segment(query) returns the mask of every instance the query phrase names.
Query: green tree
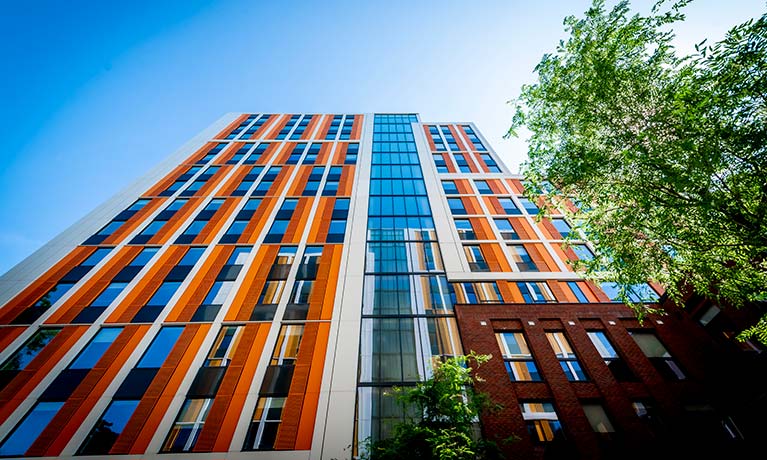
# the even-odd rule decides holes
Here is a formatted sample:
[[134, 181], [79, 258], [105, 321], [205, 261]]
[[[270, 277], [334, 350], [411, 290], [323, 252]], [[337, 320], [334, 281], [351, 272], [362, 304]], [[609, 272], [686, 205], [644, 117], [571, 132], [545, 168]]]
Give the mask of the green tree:
[[[427, 459], [452, 460], [466, 460], [502, 458], [497, 444], [490, 440], [484, 440], [478, 435], [477, 428], [479, 416], [487, 411], [496, 410], [501, 407], [492, 402], [487, 395], [474, 389], [474, 383], [479, 380], [474, 371], [489, 359], [490, 355], [478, 355], [473, 352], [466, 356], [459, 356], [448, 359], [436, 366], [433, 377], [412, 387], [396, 387], [390, 396], [397, 398], [406, 414], [411, 414], [405, 421], [395, 426], [391, 437], [365, 445], [363, 458], [371, 460]], [[469, 366], [473, 361], [475, 368]]]
[[[529, 159], [522, 168], [529, 181], [529, 195], [544, 194], [545, 211], [564, 207], [566, 197], [576, 198], [567, 213], [599, 251], [596, 259], [579, 263], [589, 279], [618, 282], [625, 301], [631, 286], [649, 279], [663, 284], [672, 300], [681, 300], [688, 287], [724, 304], [736, 306], [767, 300], [767, 109], [767, 15], [732, 28], [720, 43], [697, 45], [694, 56], [678, 56], [672, 45], [674, 23], [685, 19], [681, 11], [689, 0], [666, 7], [662, 1], [656, 4], [649, 15], [632, 14], [626, 0], [607, 10], [602, 0], [595, 0], [583, 18], [565, 17], [564, 24], [569, 36], [536, 65], [537, 82], [522, 87], [509, 135], [514, 135], [521, 126], [530, 130]], [[767, 342], [767, 316], [743, 334]], [[648, 307], [633, 305], [642, 316]]]

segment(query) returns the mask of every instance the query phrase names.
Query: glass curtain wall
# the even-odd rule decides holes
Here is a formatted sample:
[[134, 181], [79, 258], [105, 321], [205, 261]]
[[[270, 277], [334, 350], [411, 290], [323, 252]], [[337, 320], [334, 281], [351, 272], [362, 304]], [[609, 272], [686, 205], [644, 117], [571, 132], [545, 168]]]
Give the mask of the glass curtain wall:
[[394, 398], [387, 395], [392, 386], [406, 386], [430, 377], [434, 362], [461, 353], [450, 288], [446, 279], [411, 123], [418, 121], [416, 115], [375, 115], [369, 207], [358, 382], [357, 425], [357, 441], [386, 438], [395, 424], [405, 415]]

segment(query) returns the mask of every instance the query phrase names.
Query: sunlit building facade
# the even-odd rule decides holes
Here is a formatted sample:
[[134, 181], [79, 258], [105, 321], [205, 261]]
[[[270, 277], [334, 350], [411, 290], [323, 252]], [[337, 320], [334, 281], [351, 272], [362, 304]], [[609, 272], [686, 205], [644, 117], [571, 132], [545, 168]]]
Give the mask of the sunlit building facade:
[[[562, 242], [574, 230], [562, 216], [539, 220], [537, 203], [524, 197], [522, 178], [509, 172], [472, 123], [423, 123], [416, 114], [226, 114], [159, 165], [0, 278], [0, 457], [94, 457], [216, 459], [311, 459], [352, 458], [360, 440], [385, 438], [403, 415], [387, 390], [431, 377], [434, 362], [472, 350], [494, 356], [482, 369], [480, 387], [504, 407], [482, 419], [482, 435], [493, 440], [517, 439], [503, 449], [530, 459], [553, 455], [601, 456], [634, 444], [654, 445], [686, 411], [724, 427], [715, 434], [739, 440], [744, 436], [734, 419], [712, 407], [699, 343], [712, 343], [695, 317], [659, 317], [641, 323], [616, 299], [615, 287], [584, 281], [567, 262], [593, 256], [587, 241]], [[634, 287], [636, 301], [658, 301], [658, 286], [643, 285]]]

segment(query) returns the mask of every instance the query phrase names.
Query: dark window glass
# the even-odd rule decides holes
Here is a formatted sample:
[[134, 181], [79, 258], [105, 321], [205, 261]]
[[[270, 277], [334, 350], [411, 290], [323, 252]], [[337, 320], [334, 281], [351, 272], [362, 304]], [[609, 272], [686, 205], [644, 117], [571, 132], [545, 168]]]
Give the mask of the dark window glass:
[[133, 259], [129, 264], [129, 266], [145, 266], [148, 261], [158, 252], [159, 248], [151, 247], [153, 248], [145, 248], [135, 257]]
[[85, 260], [79, 266], [85, 266], [92, 267], [98, 264], [113, 248], [98, 248]]
[[19, 371], [24, 369], [61, 330], [61, 328], [44, 328], [39, 330], [31, 337], [12, 355], [6, 360], [0, 368], [3, 372], [7, 370]]
[[147, 303], [147, 305], [154, 306], [165, 306], [170, 300], [173, 295], [180, 286], [182, 282], [172, 281], [167, 281], [162, 283], [152, 296]]
[[106, 307], [110, 305], [114, 300], [123, 290], [127, 285], [129, 283], [123, 282], [112, 282], [100, 293], [98, 297], [91, 302], [90, 307]]
[[528, 199], [520, 196], [519, 200], [522, 205], [529, 214], [534, 215], [538, 215], [539, 211], [538, 207]]
[[621, 358], [603, 331], [591, 331], [587, 333], [592, 343], [597, 350], [607, 366], [618, 381], [632, 381], [636, 379], [633, 373]]
[[481, 180], [475, 180], [475, 185], [477, 189], [480, 194], [492, 194], [494, 193], [491, 189], [487, 181]]
[[505, 214], [512, 215], [520, 215], [521, 211], [516, 206], [511, 198], [498, 198], [498, 200], [503, 209]]
[[442, 182], [442, 186], [445, 193], [446, 194], [458, 194], [459, 192], [456, 185], [455, 181], [451, 180], [443, 180]]
[[448, 202], [450, 209], [453, 214], [459, 215], [463, 215], [468, 214], [461, 199], [459, 198], [448, 198]]
[[570, 288], [572, 292], [576, 297], [580, 303], [588, 303], [588, 299], [587, 298], [581, 289], [578, 285], [577, 282], [572, 281], [568, 282], [567, 283]]
[[0, 445], [0, 456], [22, 456], [31, 446], [61, 408], [65, 402], [38, 402]]
[[110, 327], [106, 328], [102, 328], [91, 340], [88, 345], [84, 348], [73, 362], [69, 365], [68, 369], [92, 369], [108, 348], [122, 331], [123, 327]]
[[117, 400], [112, 402], [109, 406], [94, 427], [78, 451], [78, 455], [103, 455], [108, 454], [118, 437], [122, 432], [140, 401], [136, 400]]
[[147, 350], [142, 357], [136, 367], [139, 368], [160, 368], [178, 339], [183, 331], [184, 326], [172, 326], [170, 327], [163, 327], [154, 339]]
[[502, 238], [506, 240], [516, 240], [520, 239], [519, 235], [516, 232], [508, 219], [500, 219], [496, 218], [498, 219], [494, 219], [496, 226], [501, 234]]

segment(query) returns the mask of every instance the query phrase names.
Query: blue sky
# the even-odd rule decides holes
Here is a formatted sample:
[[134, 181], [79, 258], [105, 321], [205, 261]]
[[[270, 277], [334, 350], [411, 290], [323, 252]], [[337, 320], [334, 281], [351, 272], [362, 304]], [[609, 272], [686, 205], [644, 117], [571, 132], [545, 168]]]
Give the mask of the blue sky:
[[[505, 102], [516, 95], [521, 84], [532, 81], [534, 64], [564, 36], [562, 18], [585, 11], [591, 0], [536, 1], [520, 0], [469, 2], [465, 1], [273, 1], [132, 0], [128, 2], [26, 0], [22, 2], [4, 2], [0, 22], [0, 121], [3, 127], [0, 150], [0, 274], [5, 271], [149, 169], [225, 112], [317, 112], [321, 113], [415, 111], [428, 121], [474, 121], [514, 172], [525, 156], [525, 140], [502, 140], [512, 112]], [[698, 0], [687, 8], [688, 20], [677, 27], [679, 48], [688, 51], [702, 38], [719, 39], [730, 26], [764, 12], [764, 0], [719, 1]], [[651, 1], [632, 2], [640, 11], [647, 11]]]

